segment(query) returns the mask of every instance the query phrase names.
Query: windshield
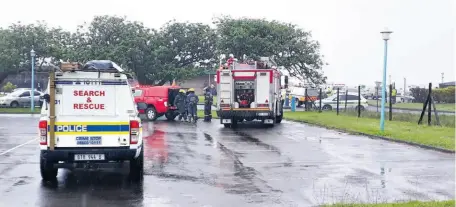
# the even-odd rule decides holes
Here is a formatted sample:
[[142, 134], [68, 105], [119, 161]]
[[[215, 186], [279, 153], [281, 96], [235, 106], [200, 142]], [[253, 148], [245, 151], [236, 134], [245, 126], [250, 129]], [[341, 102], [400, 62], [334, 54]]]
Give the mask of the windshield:
[[139, 89], [135, 89], [133, 95], [135, 97], [141, 96], [143, 91]]

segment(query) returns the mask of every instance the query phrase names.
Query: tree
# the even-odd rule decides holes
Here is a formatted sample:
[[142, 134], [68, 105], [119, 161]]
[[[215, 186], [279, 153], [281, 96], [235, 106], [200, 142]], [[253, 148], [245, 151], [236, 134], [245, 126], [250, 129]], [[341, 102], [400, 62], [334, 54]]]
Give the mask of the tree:
[[233, 19], [229, 17], [223, 17], [218, 19], [214, 22], [217, 26], [217, 31], [219, 36], [219, 40], [217, 46], [217, 54], [233, 54], [237, 57], [242, 57], [244, 54], [255, 59], [262, 56], [272, 57], [279, 66], [284, 66], [290, 75], [314, 84], [324, 84], [327, 78], [323, 75], [322, 68], [325, 64], [319, 51], [320, 46], [318, 42], [311, 39], [311, 34], [297, 27], [296, 25], [283, 23], [276, 21], [269, 21], [262, 19], [253, 19], [247, 18], [237, 19]]
[[15, 89], [16, 89], [17, 86], [13, 84], [10, 82], [9, 82], [5, 84], [2, 89], [3, 89], [4, 92], [11, 92]]
[[172, 21], [163, 26], [157, 36], [157, 47], [154, 53], [155, 67], [159, 69], [154, 73], [153, 81], [158, 81], [158, 86], [174, 79], [181, 80], [185, 80], [201, 74], [207, 68], [214, 68], [216, 60], [214, 55], [216, 47], [216, 43], [217, 37], [215, 31], [208, 26], [200, 23], [180, 23]]
[[68, 32], [64, 32], [59, 28], [50, 28], [43, 22], [38, 21], [36, 24], [23, 25], [19, 22], [10, 26], [5, 29], [0, 29], [0, 83], [10, 74], [15, 74], [24, 71], [31, 71], [31, 58], [30, 53], [31, 49], [34, 49], [36, 53], [35, 62], [37, 65], [37, 71], [41, 70], [45, 59], [54, 59], [54, 57], [59, 55], [64, 44], [63, 40], [65, 36], [69, 34]]

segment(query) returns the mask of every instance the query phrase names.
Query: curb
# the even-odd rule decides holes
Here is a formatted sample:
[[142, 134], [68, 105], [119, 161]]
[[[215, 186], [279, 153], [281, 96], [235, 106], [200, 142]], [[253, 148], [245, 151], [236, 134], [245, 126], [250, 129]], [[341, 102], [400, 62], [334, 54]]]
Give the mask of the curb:
[[379, 139], [393, 142], [405, 144], [430, 150], [438, 151], [444, 153], [456, 154], [455, 153], [455, 151], [437, 147], [430, 146], [412, 142], [402, 140], [398, 140], [391, 138], [375, 135], [368, 134], [349, 130], [341, 129], [333, 127], [325, 126], [320, 124], [312, 123], [305, 121], [296, 120], [288, 119], [284, 117], [285, 120], [299, 123], [303, 123], [307, 124], [337, 131], [351, 134], [356, 135], [360, 135], [368, 137], [372, 139]]
[[31, 115], [35, 114], [39, 114], [41, 113], [37, 113], [23, 112], [0, 112], [0, 114], [30, 114]]

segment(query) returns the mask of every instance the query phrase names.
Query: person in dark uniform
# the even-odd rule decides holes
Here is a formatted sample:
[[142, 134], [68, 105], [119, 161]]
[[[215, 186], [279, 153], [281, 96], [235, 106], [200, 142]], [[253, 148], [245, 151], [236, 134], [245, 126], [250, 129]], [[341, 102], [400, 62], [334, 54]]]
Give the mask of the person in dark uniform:
[[188, 93], [186, 101], [188, 104], [188, 121], [191, 122], [196, 122], [197, 118], [197, 105], [199, 101], [199, 100], [198, 96], [195, 95], [195, 91], [192, 87], [188, 90], [189, 94]]
[[180, 89], [179, 94], [175, 97], [174, 104], [177, 108], [178, 114], [179, 112], [178, 119], [180, 121], [183, 119], [185, 121], [187, 120], [187, 116], [186, 111], [187, 111], [186, 100], [186, 95], [184, 90], [182, 89]]
[[211, 121], [212, 117], [211, 111], [213, 102], [213, 97], [211, 92], [211, 88], [207, 87], [206, 89], [205, 87], [205, 99], [204, 110], [205, 118], [204, 116], [204, 121]]

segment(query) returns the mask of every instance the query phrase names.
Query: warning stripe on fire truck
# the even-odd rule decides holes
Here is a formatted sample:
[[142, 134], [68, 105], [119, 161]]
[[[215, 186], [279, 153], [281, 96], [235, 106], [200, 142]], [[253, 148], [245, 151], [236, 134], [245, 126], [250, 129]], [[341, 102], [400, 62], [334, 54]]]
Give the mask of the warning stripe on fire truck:
[[[76, 135], [103, 134], [109, 135], [114, 134], [129, 134], [130, 129], [129, 122], [55, 122], [55, 135]], [[50, 127], [48, 124], [48, 131]]]

